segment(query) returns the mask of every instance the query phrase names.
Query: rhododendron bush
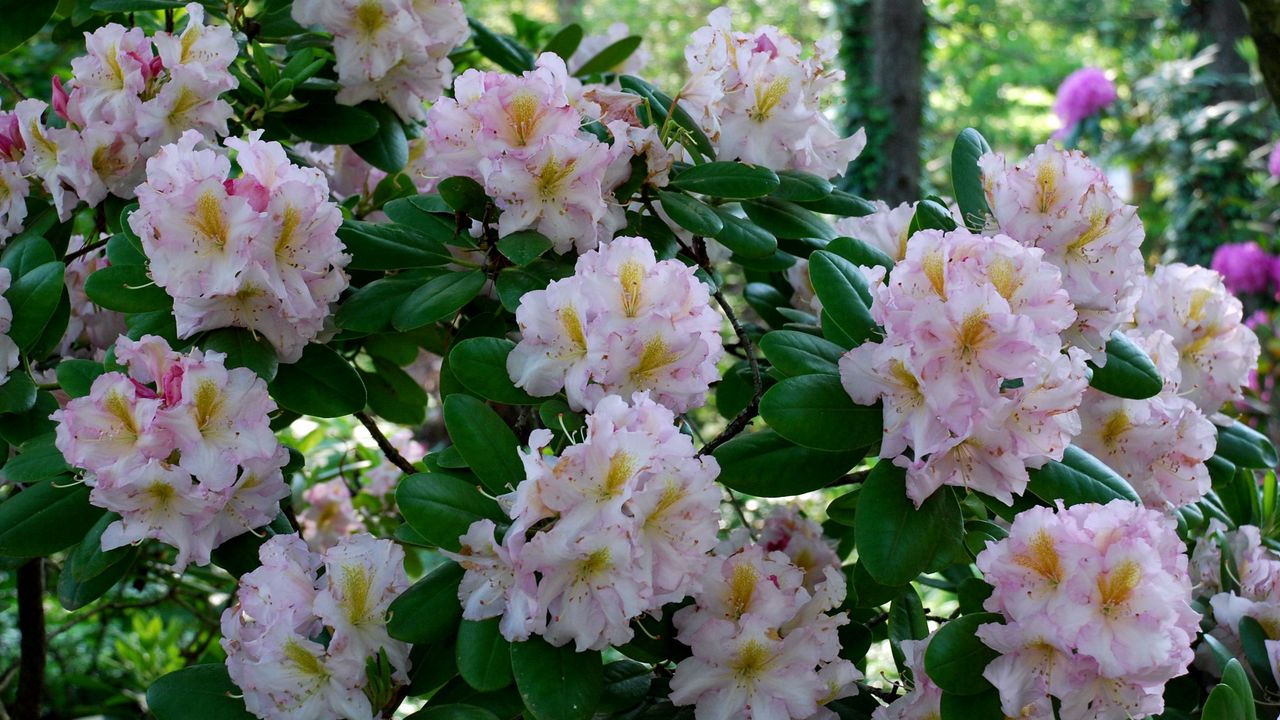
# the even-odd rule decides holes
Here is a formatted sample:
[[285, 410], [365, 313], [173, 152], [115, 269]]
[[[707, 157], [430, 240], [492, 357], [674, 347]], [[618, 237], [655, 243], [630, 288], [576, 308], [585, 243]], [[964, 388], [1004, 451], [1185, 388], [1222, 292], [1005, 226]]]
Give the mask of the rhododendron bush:
[[46, 608], [81, 624], [132, 587], [163, 586], [191, 612], [205, 640], [155, 677], [136, 708], [160, 718], [369, 718], [584, 720], [595, 717], [730, 719], [1256, 718], [1280, 699], [1280, 513], [1272, 442], [1232, 417], [1258, 363], [1259, 343], [1219, 272], [1185, 264], [1146, 266], [1141, 222], [1088, 157], [1050, 143], [1002, 155], [971, 129], [954, 141], [951, 193], [893, 207], [835, 189], [866, 140], [839, 132], [828, 116], [829, 89], [842, 80], [829, 40], [807, 46], [773, 27], [745, 28], [721, 8], [688, 41], [683, 86], [661, 88], [643, 79], [645, 50], [625, 29], [550, 28], [536, 49], [468, 20], [457, 0], [316, 0], [190, 3], [116, 0], [74, 4], [84, 50], [43, 92], [0, 109], [0, 438], [8, 445], [0, 493], [0, 568], [17, 576], [21, 654], [16, 703], [40, 702]]

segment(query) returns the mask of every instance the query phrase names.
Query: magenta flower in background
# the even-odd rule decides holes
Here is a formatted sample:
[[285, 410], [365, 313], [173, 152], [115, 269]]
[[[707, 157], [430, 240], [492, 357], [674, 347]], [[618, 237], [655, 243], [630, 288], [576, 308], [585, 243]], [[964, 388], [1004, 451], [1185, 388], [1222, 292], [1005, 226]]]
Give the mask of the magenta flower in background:
[[1068, 134], [1074, 126], [1082, 120], [1095, 114], [1116, 100], [1117, 94], [1115, 84], [1108, 79], [1102, 69], [1094, 67], [1084, 67], [1067, 76], [1058, 88], [1054, 111], [1062, 122], [1062, 127], [1053, 137], [1062, 137]]
[[1227, 288], [1234, 294], [1257, 293], [1265, 292], [1275, 271], [1275, 260], [1255, 242], [1248, 242], [1221, 245], [1216, 249], [1210, 267], [1222, 275]]
[[1268, 167], [1270, 173], [1272, 177], [1280, 178], [1280, 141], [1273, 148], [1269, 156]]

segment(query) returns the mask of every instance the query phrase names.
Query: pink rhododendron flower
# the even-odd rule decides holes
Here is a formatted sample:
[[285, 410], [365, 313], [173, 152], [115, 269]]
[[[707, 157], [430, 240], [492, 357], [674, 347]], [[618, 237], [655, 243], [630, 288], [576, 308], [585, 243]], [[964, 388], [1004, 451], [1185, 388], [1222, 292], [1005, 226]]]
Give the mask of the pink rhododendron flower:
[[1191, 644], [1198, 633], [1198, 616], [1191, 606], [1191, 586], [1185, 549], [1172, 518], [1121, 499], [1104, 505], [1089, 504], [1030, 509], [1016, 516], [1006, 539], [988, 543], [975, 562], [994, 591], [984, 604], [986, 610], [1003, 614], [1005, 623], [980, 625], [977, 636], [1002, 655], [985, 669], [984, 676], [998, 688], [1005, 714], [1015, 717], [1042, 717], [1050, 695], [1062, 700], [1062, 717], [1074, 720], [1148, 716], [1162, 712], [1165, 682], [1184, 673], [1192, 658]]
[[17, 367], [20, 361], [19, 350], [16, 344], [9, 336], [13, 318], [12, 306], [4, 295], [8, 292], [12, 282], [12, 277], [8, 268], [0, 268], [0, 387], [9, 380], [9, 373]]
[[262, 379], [246, 368], [226, 369], [222, 352], [194, 350], [184, 355], [172, 351], [163, 339], [148, 335], [136, 341], [121, 336], [116, 343], [116, 357], [129, 373], [109, 372], [97, 377], [88, 396], [76, 398], [54, 413], [57, 447], [70, 464], [85, 470], [84, 480], [92, 489], [89, 502], [122, 515], [103, 535], [104, 551], [152, 537], [178, 548], [176, 566], [180, 571], [189, 563], [208, 564], [210, 551], [219, 544], [271, 521], [278, 513], [278, 501], [289, 494], [280, 471], [289, 457], [269, 428], [269, 416], [276, 408]]
[[759, 542], [767, 552], [781, 551], [787, 556], [792, 564], [805, 572], [805, 588], [813, 593], [815, 587], [825, 579], [825, 569], [829, 567], [839, 570], [841, 564], [832, 541], [824, 536], [821, 526], [800, 514], [794, 507], [781, 505], [775, 507], [764, 523]]
[[1227, 289], [1236, 294], [1265, 293], [1272, 281], [1274, 258], [1254, 242], [1222, 244], [1216, 248], [1211, 263], [1211, 269], [1220, 274]]
[[1062, 128], [1054, 134], [1055, 138], [1065, 137], [1077, 123], [1097, 113], [1114, 102], [1117, 98], [1116, 87], [1101, 69], [1094, 67], [1084, 67], [1069, 74], [1059, 86], [1053, 110], [1062, 123]]
[[904, 203], [892, 208], [882, 201], [877, 200], [873, 203], [877, 210], [869, 215], [858, 217], [839, 218], [834, 225], [836, 232], [843, 236], [860, 240], [883, 253], [896, 263], [905, 257], [910, 225], [918, 203]]
[[1280, 177], [1280, 143], [1278, 143], [1271, 151], [1268, 157], [1268, 170], [1270, 175], [1274, 178]]
[[735, 159], [780, 170], [801, 170], [828, 178], [843, 174], [847, 165], [858, 156], [867, 141], [863, 130], [843, 139], [820, 108], [823, 91], [844, 79], [843, 72], [835, 68], [835, 45], [827, 40], [818, 42], [809, 58], [801, 58], [801, 44], [772, 25], [762, 27], [751, 33], [735, 32], [731, 26], [732, 12], [722, 7], [708, 15], [708, 25], [696, 31], [684, 51], [690, 78], [678, 96], [711, 140], [721, 161]]
[[805, 587], [804, 571], [791, 563], [786, 554], [754, 543], [730, 554], [716, 556], [703, 579], [701, 591], [694, 593], [694, 604], [678, 610], [673, 619], [680, 641], [690, 646], [693, 655], [677, 664], [669, 696], [674, 705], [694, 705], [697, 718], [746, 718], [755, 720], [824, 717], [822, 704], [857, 693], [855, 682], [863, 677], [850, 661], [839, 657], [838, 628], [848, 623], [847, 613], [827, 614], [842, 603], [846, 590], [844, 574], [829, 565], [823, 568], [823, 581], [810, 590]]
[[[391, 541], [363, 534], [348, 538], [321, 554], [312, 553], [298, 535], [274, 535], [259, 548], [261, 566], [241, 577], [234, 603], [221, 615], [222, 643], [229, 675], [242, 692], [246, 708], [256, 716], [269, 720], [350, 719], [373, 720], [377, 715], [363, 689], [368, 682], [365, 662], [383, 651], [394, 668], [393, 679], [400, 684], [408, 682], [408, 644], [390, 639], [386, 632], [387, 607], [409, 584], [403, 568], [403, 550]], [[317, 579], [320, 567], [326, 571]]]
[[1045, 143], [1020, 163], [1010, 165], [1003, 156], [992, 152], [979, 158], [987, 199], [999, 231], [1017, 241], [1044, 251], [1044, 259], [1060, 269], [1063, 284], [1077, 313], [1076, 323], [1067, 336], [1068, 341], [1089, 353], [1095, 363], [1105, 364], [1104, 347], [1112, 332], [1129, 321], [1142, 286], [1143, 264], [1140, 248], [1144, 232], [1135, 207], [1123, 204], [1098, 168], [1078, 151], [1060, 151]]
[[604, 397], [649, 390], [657, 401], [679, 413], [701, 404], [711, 383], [718, 379], [716, 364], [722, 354], [719, 314], [711, 308], [708, 290], [694, 275], [694, 269], [674, 260], [657, 261], [649, 241], [638, 237], [620, 237], [578, 258], [574, 276], [550, 283], [546, 289], [524, 294], [516, 315], [523, 337], [507, 359], [507, 370], [516, 385], [535, 395], [550, 395], [564, 388], [571, 408], [592, 410]]
[[459, 0], [297, 0], [291, 7], [292, 18], [304, 25], [319, 25], [335, 36], [333, 44], [340, 88], [336, 98], [339, 103], [353, 105], [369, 100], [386, 102], [405, 122], [424, 120], [424, 104], [439, 99], [454, 68], [448, 56], [453, 49], [467, 39], [469, 31], [463, 8]]
[[905, 640], [899, 643], [904, 657], [904, 665], [911, 670], [912, 683], [908, 692], [888, 705], [876, 709], [872, 715], [872, 720], [928, 720], [941, 717], [940, 707], [942, 691], [929, 677], [925, 671], [925, 653], [934, 635], [932, 634], [922, 640]]
[[713, 482], [719, 468], [713, 458], [696, 456], [691, 438], [679, 432], [672, 412], [637, 392], [630, 404], [614, 394], [603, 399], [588, 418], [584, 438], [555, 456], [543, 451], [552, 438], [548, 430], [536, 430], [530, 438], [530, 450], [522, 455], [527, 477], [514, 491], [498, 499], [513, 521], [500, 542], [494, 538], [495, 524], [488, 520], [476, 521], [462, 538], [459, 553], [444, 553], [466, 569], [459, 591], [466, 619], [477, 620], [500, 616], [502, 635], [517, 642], [537, 633], [557, 647], [572, 642], [580, 652], [628, 642], [634, 634], [630, 620], [688, 596], [700, 586], [716, 538], [720, 492]]
[[1227, 291], [1219, 274], [1201, 267], [1175, 263], [1157, 267], [1147, 282], [1136, 309], [1135, 318], [1138, 331], [1149, 333], [1159, 330], [1169, 335], [1178, 354], [1180, 374], [1179, 393], [1196, 404], [1206, 416], [1216, 414], [1225, 403], [1239, 399], [1260, 356], [1260, 345], [1256, 334], [1243, 324], [1243, 308], [1241, 302]]
[[311, 549], [316, 552], [323, 552], [333, 547], [341, 540], [365, 529], [364, 524], [352, 503], [351, 493], [344, 479], [340, 477], [313, 485], [303, 492], [303, 500], [308, 504], [298, 515], [302, 535]]
[[866, 342], [848, 352], [840, 361], [841, 382], [858, 404], [883, 403], [885, 430], [879, 455], [907, 469], [908, 495], [919, 505], [942, 484], [972, 488], [1009, 502], [1027, 487], [1027, 469], [1060, 458], [1071, 438], [1081, 430], [1076, 408], [1087, 383], [1083, 353], [1062, 354], [1062, 334], [1076, 318], [1058, 272], [1039, 249], [1024, 247], [1005, 236], [981, 237], [961, 228], [949, 233], [933, 230], [918, 232], [908, 240], [904, 257], [881, 283], [876, 281], [871, 312], [886, 334], [882, 342]]
[[174, 298], [178, 335], [185, 338], [203, 330], [231, 326], [245, 327], [267, 338], [284, 362], [296, 362], [306, 345], [322, 331], [331, 306], [348, 284], [342, 269], [350, 259], [336, 233], [342, 219], [337, 206], [328, 199], [328, 186], [319, 170], [291, 165], [279, 143], [262, 141], [257, 130], [247, 140], [227, 139], [226, 146], [234, 151], [243, 175], [231, 179], [229, 157], [209, 149], [195, 149], [202, 136], [189, 130], [176, 144], [167, 146], [147, 163], [147, 182], [138, 187], [139, 208], [128, 220], [141, 239], [156, 283]]
[[27, 214], [26, 200], [30, 191], [30, 186], [21, 169], [20, 163], [9, 161], [0, 161], [0, 241], [20, 232]]
[[[91, 301], [84, 291], [84, 283], [90, 274], [108, 265], [106, 246], [83, 253], [66, 265], [65, 282], [70, 302], [71, 314], [59, 348], [59, 353], [66, 358], [81, 350], [99, 360], [111, 344], [127, 331], [124, 314], [102, 308]], [[68, 254], [73, 254], [86, 247], [86, 238], [81, 235], [73, 235], [68, 242]]]
[[[362, 492], [377, 498], [389, 497], [393, 495], [399, 481], [405, 474], [386, 459], [364, 472]], [[400, 429], [388, 435], [388, 441], [409, 463], [417, 463], [427, 455], [427, 448], [414, 439], [412, 432], [406, 429]]]

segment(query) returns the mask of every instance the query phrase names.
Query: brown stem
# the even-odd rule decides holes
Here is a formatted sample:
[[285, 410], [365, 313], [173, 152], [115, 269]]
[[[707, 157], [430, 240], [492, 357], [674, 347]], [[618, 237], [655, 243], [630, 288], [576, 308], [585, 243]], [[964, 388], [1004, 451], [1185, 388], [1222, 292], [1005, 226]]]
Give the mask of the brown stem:
[[354, 414], [370, 433], [383, 454], [398, 468], [407, 474], [414, 474], [419, 471], [392, 446], [390, 442], [377, 426], [374, 420], [364, 410]]
[[85, 245], [73, 252], [67, 254], [63, 259], [64, 264], [69, 264], [73, 261], [81, 257], [97, 250], [104, 246], [109, 240], [103, 239]]
[[46, 662], [45, 620], [43, 606], [43, 558], [35, 558], [18, 568], [16, 577], [17, 583], [18, 625], [21, 633], [20, 648], [20, 666], [14, 716], [15, 720], [35, 720], [40, 717], [41, 698], [43, 691]]
[[3, 73], [0, 73], [0, 84], [16, 95], [15, 96], [18, 101], [27, 99], [27, 97], [10, 77]]
[[753, 343], [743, 328], [721, 290], [717, 289], [713, 294], [729, 321], [745, 354], [752, 375], [753, 391], [751, 399], [747, 405], [726, 427], [723, 431], [700, 449], [699, 455], [710, 454], [718, 447], [743, 431], [758, 414], [760, 400], [764, 392], [762, 376]]

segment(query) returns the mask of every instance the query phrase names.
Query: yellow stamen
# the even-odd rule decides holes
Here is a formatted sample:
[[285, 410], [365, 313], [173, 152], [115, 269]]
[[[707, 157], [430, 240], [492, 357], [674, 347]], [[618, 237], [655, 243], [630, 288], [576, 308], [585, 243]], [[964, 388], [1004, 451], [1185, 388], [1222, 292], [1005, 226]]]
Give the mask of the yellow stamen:
[[743, 684], [752, 685], [765, 673], [771, 659], [768, 649], [758, 640], [752, 639], [740, 646], [737, 654], [731, 661], [729, 665], [738, 681]]
[[579, 562], [579, 579], [586, 579], [594, 577], [599, 574], [610, 569], [612, 566], [610, 550], [606, 547], [602, 547], [592, 552]]
[[220, 247], [226, 244], [228, 240], [229, 231], [219, 198], [211, 189], [197, 197], [195, 210], [190, 216], [191, 225], [197, 233]]
[[539, 100], [529, 92], [520, 92], [511, 98], [508, 112], [515, 135], [516, 145], [524, 147], [534, 133], [538, 120]]
[[349, 621], [357, 625], [367, 619], [370, 613], [370, 604], [371, 576], [370, 569], [362, 565], [353, 565], [341, 566], [341, 581], [343, 593], [343, 604]]
[[1022, 279], [1019, 275], [1012, 261], [1005, 257], [1001, 256], [995, 258], [990, 264], [988, 270], [988, 276], [994, 288], [1005, 300], [1010, 300], [1020, 287], [1022, 283]]
[[1051, 160], [1046, 160], [1037, 167], [1036, 179], [1037, 187], [1037, 204], [1039, 213], [1047, 213], [1056, 204], [1058, 192], [1057, 182], [1059, 170], [1055, 162]]
[[749, 610], [752, 601], [755, 587], [759, 578], [758, 572], [753, 566], [746, 564], [739, 564], [734, 567], [729, 582], [727, 603], [734, 618], [739, 618]]
[[644, 344], [639, 361], [631, 372], [632, 380], [637, 383], [643, 382], [659, 369], [675, 361], [679, 354], [670, 350], [662, 337], [655, 337]]
[[1061, 582], [1062, 576], [1061, 561], [1053, 540], [1046, 530], [1042, 529], [1036, 533], [1028, 544], [1027, 554], [1015, 556], [1014, 560], [1016, 564], [1029, 569], [1055, 584]]
[[363, 34], [368, 37], [374, 36], [387, 23], [387, 17], [379, 0], [364, 0], [357, 7], [355, 11], [355, 27]]
[[1123, 562], [1097, 580], [1102, 605], [1106, 609], [1113, 608], [1126, 602], [1131, 598], [1141, 579], [1142, 575], [1141, 569], [1136, 562], [1130, 560]]
[[586, 348], [586, 341], [581, 319], [575, 309], [571, 307], [567, 307], [559, 310], [557, 314], [561, 324], [569, 338], [580, 352], [585, 352]]
[[285, 642], [283, 649], [285, 657], [296, 669], [307, 675], [318, 678], [327, 677], [328, 673], [321, 661], [295, 640], [290, 639]]
[[622, 290], [622, 301], [624, 313], [627, 317], [636, 317], [642, 300], [642, 284], [645, 274], [644, 269], [640, 263], [633, 260], [628, 260], [619, 266], [619, 280]]
[[936, 294], [946, 300], [945, 283], [945, 261], [941, 253], [937, 251], [927, 253], [922, 260], [922, 269], [929, 280]]
[[763, 123], [770, 118], [777, 106], [789, 91], [790, 81], [788, 77], [778, 77], [763, 87], [756, 85], [755, 92], [756, 105], [754, 109], [749, 112], [749, 116], [758, 122]]
[[197, 426], [202, 430], [220, 413], [221, 397], [216, 383], [212, 380], [206, 378], [199, 382], [194, 395], [194, 402]]
[[1131, 421], [1124, 409], [1119, 409], [1106, 420], [1101, 432], [1101, 437], [1105, 446], [1112, 449], [1119, 443], [1123, 435], [1131, 426]]

